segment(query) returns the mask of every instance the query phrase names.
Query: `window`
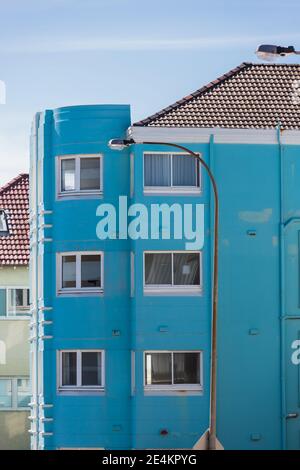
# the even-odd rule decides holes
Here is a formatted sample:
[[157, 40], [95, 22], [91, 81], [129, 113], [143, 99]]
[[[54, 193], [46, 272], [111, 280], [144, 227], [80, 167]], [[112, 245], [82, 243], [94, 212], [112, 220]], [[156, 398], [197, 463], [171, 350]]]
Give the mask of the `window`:
[[104, 388], [104, 351], [100, 350], [68, 350], [59, 352], [59, 366], [60, 372], [59, 385], [59, 389], [64, 390], [98, 390]]
[[28, 315], [30, 308], [29, 289], [23, 288], [25, 289], [19, 288], [9, 288], [8, 291], [8, 315]]
[[0, 409], [12, 409], [16, 410], [21, 409], [28, 408], [31, 396], [30, 385], [29, 378], [9, 377], [11, 378], [0, 378]]
[[62, 253], [58, 255], [58, 278], [59, 282], [58, 289], [58, 293], [91, 293], [91, 294], [103, 291], [103, 253], [99, 252], [72, 252], [68, 253]]
[[0, 409], [3, 408], [12, 408], [12, 380], [10, 379], [0, 379]]
[[201, 276], [201, 252], [144, 252], [144, 291], [150, 293], [174, 292], [185, 293], [201, 292], [202, 283]]
[[19, 378], [17, 380], [17, 402], [18, 408], [28, 407], [29, 406], [30, 398], [30, 392], [29, 379]]
[[75, 180], [75, 158], [69, 159], [62, 159], [61, 162], [61, 192], [74, 191], [75, 191], [76, 187]]
[[0, 235], [6, 235], [8, 231], [7, 219], [6, 214], [4, 210], [0, 210]]
[[0, 317], [8, 317], [12, 316], [16, 317], [27, 316], [30, 314], [30, 308], [29, 289], [22, 287], [9, 287], [7, 288], [0, 288]]
[[153, 351], [145, 353], [145, 389], [151, 389], [162, 390], [166, 389], [185, 390], [202, 390], [202, 353], [199, 351]]
[[156, 192], [200, 192], [200, 169], [199, 162], [196, 158], [192, 157], [188, 154], [180, 153], [144, 153], [144, 190], [151, 193]]
[[58, 157], [59, 166], [58, 189], [58, 196], [61, 197], [79, 196], [86, 195], [101, 194], [102, 190], [102, 181], [101, 173], [102, 175], [101, 155], [71, 155], [66, 157]]

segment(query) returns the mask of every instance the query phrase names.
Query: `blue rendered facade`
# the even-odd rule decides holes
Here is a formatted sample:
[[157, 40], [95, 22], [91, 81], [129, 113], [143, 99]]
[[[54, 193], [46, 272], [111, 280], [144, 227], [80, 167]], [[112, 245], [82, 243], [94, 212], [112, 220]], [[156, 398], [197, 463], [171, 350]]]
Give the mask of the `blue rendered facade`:
[[[143, 151], [166, 151], [166, 147], [138, 145], [120, 152], [111, 151], [106, 144], [111, 138], [124, 137], [130, 124], [129, 106], [98, 105], [63, 108], [38, 114], [33, 127], [31, 166], [31, 258], [33, 313], [31, 344], [33, 389], [32, 422], [32, 448], [49, 449], [70, 448], [142, 449], [153, 448], [191, 448], [208, 427], [211, 300], [211, 190], [207, 176], [201, 171], [202, 190], [200, 195], [150, 195], [143, 192]], [[299, 411], [298, 367], [290, 364], [291, 342], [300, 337], [298, 237], [300, 222], [298, 145], [280, 143], [280, 132], [266, 134], [266, 142], [255, 144], [255, 135], [246, 143], [241, 139], [213, 142], [219, 131], [212, 129], [205, 138], [180, 140], [169, 131], [167, 140], [180, 143], [200, 153], [212, 169], [218, 182], [220, 201], [220, 270], [218, 344], [218, 437], [226, 449], [266, 449], [299, 448], [299, 418], [286, 421], [286, 414]], [[202, 255], [203, 295], [145, 295], [143, 289], [143, 254], [145, 250], [166, 251], [185, 250], [185, 240], [134, 240], [126, 239], [100, 240], [96, 235], [96, 208], [103, 202], [118, 205], [119, 195], [128, 196], [129, 203], [141, 203], [150, 208], [151, 203], [205, 203], [205, 241]], [[146, 393], [144, 389], [144, 351], [203, 351], [203, 393]], [[105, 391], [100, 394], [60, 394], [57, 387], [57, 351], [68, 349], [100, 349], [105, 351]], [[98, 296], [57, 296], [57, 252], [98, 251], [104, 252], [104, 292]], [[57, 199], [57, 155], [101, 154], [103, 159], [103, 195], [89, 198]]]

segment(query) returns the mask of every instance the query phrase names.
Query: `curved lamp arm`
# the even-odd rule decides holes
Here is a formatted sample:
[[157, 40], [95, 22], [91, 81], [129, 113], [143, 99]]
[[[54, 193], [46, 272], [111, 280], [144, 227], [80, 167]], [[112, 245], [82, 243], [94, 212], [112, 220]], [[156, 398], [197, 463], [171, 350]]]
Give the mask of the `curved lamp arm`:
[[121, 150], [134, 144], [155, 145], [162, 145], [176, 148], [182, 150], [191, 156], [197, 159], [205, 169], [208, 175], [213, 188], [214, 198], [214, 235], [213, 266], [213, 277], [212, 300], [212, 318], [211, 341], [211, 372], [210, 395], [210, 419], [208, 435], [208, 445], [210, 450], [215, 450], [217, 445], [217, 436], [216, 432], [217, 416], [217, 411], [216, 407], [217, 397], [216, 393], [217, 389], [217, 324], [218, 302], [218, 243], [219, 221], [219, 201], [217, 185], [214, 177], [207, 163], [196, 153], [184, 146], [174, 143], [153, 141], [149, 142], [145, 141], [141, 142], [137, 142], [132, 139], [125, 140], [119, 139], [114, 139], [109, 141], [109, 147], [112, 149]]

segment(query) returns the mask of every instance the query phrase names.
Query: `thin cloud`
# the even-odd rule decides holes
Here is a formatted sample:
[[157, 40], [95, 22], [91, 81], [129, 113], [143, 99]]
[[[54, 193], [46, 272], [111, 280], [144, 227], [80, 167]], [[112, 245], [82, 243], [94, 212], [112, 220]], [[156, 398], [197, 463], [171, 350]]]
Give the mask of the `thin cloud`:
[[300, 39], [300, 33], [291, 33], [265, 37], [263, 36], [232, 36], [210, 37], [198, 37], [186, 39], [169, 39], [159, 38], [155, 39], [139, 38], [126, 39], [118, 38], [105, 38], [93, 37], [80, 39], [67, 37], [65, 38], [33, 38], [19, 42], [9, 42], [0, 44], [0, 53], [5, 54], [21, 54], [55, 53], [101, 51], [152, 51], [189, 50], [210, 49], [232, 47], [239, 47], [242, 45], [249, 45], [264, 42], [277, 41], [289, 41], [291, 37], [295, 40]]

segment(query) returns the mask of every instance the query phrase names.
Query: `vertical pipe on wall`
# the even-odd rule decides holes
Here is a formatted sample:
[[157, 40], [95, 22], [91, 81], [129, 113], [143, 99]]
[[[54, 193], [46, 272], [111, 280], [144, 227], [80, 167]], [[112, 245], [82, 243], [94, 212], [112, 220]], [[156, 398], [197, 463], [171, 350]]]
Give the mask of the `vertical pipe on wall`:
[[280, 224], [279, 228], [280, 234], [280, 263], [279, 267], [280, 285], [280, 289], [279, 293], [280, 297], [280, 370], [281, 392], [281, 448], [286, 449], [286, 408], [285, 385], [285, 339], [284, 330], [285, 332], [284, 323], [284, 303], [285, 287], [284, 264], [284, 197], [283, 156], [283, 149], [281, 139], [281, 125], [278, 121], [277, 130], [277, 139], [279, 151], [279, 161], [280, 183], [280, 191], [279, 195], [280, 209], [279, 207], [280, 215]]
[[[213, 271], [213, 261], [214, 259], [213, 250], [214, 224], [211, 222], [214, 221], [214, 198], [213, 189], [211, 184], [209, 184], [208, 198], [209, 208], [209, 218], [210, 248], [207, 252], [209, 255], [208, 265], [209, 267], [208, 279], [211, 280]], [[209, 141], [208, 164], [210, 168], [212, 173], [215, 174], [214, 163], [214, 134], [210, 134]], [[212, 311], [212, 304], [213, 300], [212, 295], [212, 284], [210, 284], [209, 294], [210, 312]], [[210, 315], [210, 323], [209, 327], [211, 332], [212, 329], [212, 319]], [[218, 424], [218, 417], [217, 419], [217, 426]], [[211, 343], [210, 345], [210, 351], [211, 349]], [[218, 395], [218, 389], [217, 391], [217, 397]], [[210, 379], [211, 382], [211, 376]]]
[[39, 245], [39, 195], [41, 180], [40, 182], [38, 167], [40, 144], [40, 136], [39, 136], [41, 121], [41, 113], [39, 113], [38, 116], [39, 121], [38, 122], [36, 145], [37, 146], [36, 151], [34, 165], [35, 163], [35, 176], [36, 180], [35, 189], [36, 189], [35, 196], [36, 225], [36, 249], [34, 263], [35, 261], [35, 293], [36, 315], [36, 326], [37, 330], [36, 341], [36, 357], [35, 361], [36, 373], [36, 386], [37, 418], [37, 435], [36, 450], [40, 450], [40, 438], [41, 434], [40, 423], [40, 408], [39, 385], [40, 380], [39, 371], [39, 361], [40, 357], [39, 350], [40, 345], [39, 336], [39, 298], [38, 294], [39, 286], [39, 261], [38, 263], [40, 246]]
[[[32, 313], [33, 317], [33, 328], [34, 334], [32, 352], [33, 357], [31, 359], [31, 379], [34, 384], [32, 387], [34, 393], [33, 400], [33, 404], [34, 408], [33, 412], [34, 426], [33, 428], [35, 433], [32, 441], [32, 449], [37, 451], [39, 443], [39, 417], [38, 394], [37, 388], [38, 384], [38, 370], [37, 366], [38, 344], [38, 325], [37, 282], [37, 268], [37, 257], [31, 252], [30, 260], [31, 270], [30, 280], [31, 294], [31, 301], [33, 305]], [[38, 136], [40, 119], [40, 115], [36, 114], [33, 126], [32, 147], [31, 165], [32, 171], [30, 177], [31, 200], [30, 201], [31, 205], [30, 210], [32, 213], [32, 232], [31, 249], [37, 254], [38, 246], [38, 183], [37, 171], [38, 149]]]

